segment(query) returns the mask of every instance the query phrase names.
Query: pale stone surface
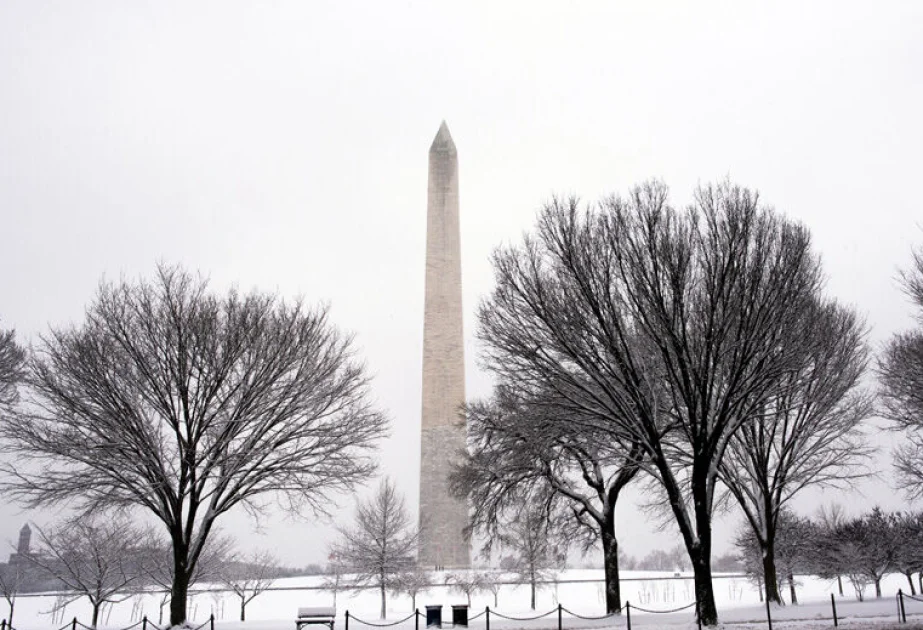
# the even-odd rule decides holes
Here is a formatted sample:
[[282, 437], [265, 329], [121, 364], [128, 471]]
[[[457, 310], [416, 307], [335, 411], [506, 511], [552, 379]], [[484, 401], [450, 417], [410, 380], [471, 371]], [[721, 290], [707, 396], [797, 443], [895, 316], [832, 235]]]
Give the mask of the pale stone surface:
[[466, 434], [460, 411], [465, 400], [461, 286], [461, 266], [459, 224], [459, 197], [457, 151], [444, 121], [430, 149], [428, 194], [423, 366], [420, 501], [421, 543], [419, 561], [422, 566], [466, 567], [470, 565], [469, 547], [463, 536], [467, 515], [467, 505], [449, 496], [447, 478], [451, 462], [465, 446]]

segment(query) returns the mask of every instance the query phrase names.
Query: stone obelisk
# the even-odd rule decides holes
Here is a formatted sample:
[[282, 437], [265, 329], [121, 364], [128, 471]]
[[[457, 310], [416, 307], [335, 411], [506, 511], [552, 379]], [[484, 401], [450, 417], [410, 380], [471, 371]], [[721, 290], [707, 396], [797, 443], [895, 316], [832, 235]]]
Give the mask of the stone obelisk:
[[424, 567], [470, 567], [469, 547], [463, 536], [467, 515], [466, 503], [451, 497], [447, 481], [451, 463], [466, 446], [466, 431], [460, 408], [465, 400], [459, 214], [459, 193], [457, 152], [447, 126], [443, 121], [430, 148], [429, 157], [422, 392], [420, 506], [421, 538], [418, 563]]

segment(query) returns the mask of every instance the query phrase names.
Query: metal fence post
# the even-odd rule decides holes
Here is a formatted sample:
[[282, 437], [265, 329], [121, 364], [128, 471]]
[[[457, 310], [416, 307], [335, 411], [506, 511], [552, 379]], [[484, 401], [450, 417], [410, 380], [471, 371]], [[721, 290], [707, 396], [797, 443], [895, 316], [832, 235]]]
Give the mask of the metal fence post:
[[420, 614], [418, 608], [415, 608], [414, 616], [415, 618], [415, 630], [419, 630], [419, 618]]
[[144, 615], [142, 622], [142, 630], [147, 630], [147, 622], [148, 620], [146, 615]]
[[348, 610], [346, 610], [345, 613], [345, 630], [349, 630], [349, 619], [350, 615]]
[[562, 606], [559, 602], [558, 607], [558, 630], [562, 630]]
[[6, 628], [6, 620], [5, 618], [1, 621], [0, 622], [0, 630], [5, 630]]
[[214, 630], [214, 615], [213, 612], [210, 616], [210, 630]]
[[833, 615], [834, 627], [838, 627], [838, 623], [837, 614], [836, 610], [835, 597], [833, 593], [830, 594]]
[[770, 608], [769, 598], [768, 595], [765, 599], [766, 610], [767, 614], [768, 630], [772, 630], [772, 622]]
[[904, 598], [903, 593], [901, 588], [898, 592], [900, 605], [899, 611], [901, 618], [901, 623], [906, 623], [906, 615], [905, 611]]
[[485, 630], [490, 630], [490, 610], [489, 606], [485, 606]]
[[75, 616], [72, 621], [71, 627], [72, 625], [72, 630], [76, 630], [77, 623], [77, 619], [76, 616]]
[[627, 630], [631, 630], [631, 620], [630, 605], [630, 601], [626, 601], [626, 607], [625, 605], [626, 610], [627, 628]]

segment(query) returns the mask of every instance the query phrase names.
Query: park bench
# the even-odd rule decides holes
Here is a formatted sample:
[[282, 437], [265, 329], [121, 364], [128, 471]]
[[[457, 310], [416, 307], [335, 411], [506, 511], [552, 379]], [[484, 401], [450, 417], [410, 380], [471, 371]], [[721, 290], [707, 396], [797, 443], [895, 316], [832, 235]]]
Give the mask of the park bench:
[[301, 630], [302, 626], [312, 624], [321, 624], [328, 625], [331, 630], [333, 629], [336, 611], [335, 607], [299, 607], [296, 622], [296, 630]]

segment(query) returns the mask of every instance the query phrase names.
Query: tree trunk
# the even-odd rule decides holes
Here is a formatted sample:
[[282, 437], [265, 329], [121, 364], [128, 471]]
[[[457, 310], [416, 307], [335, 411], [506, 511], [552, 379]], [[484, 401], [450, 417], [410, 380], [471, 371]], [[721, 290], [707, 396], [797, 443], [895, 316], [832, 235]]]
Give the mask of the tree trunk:
[[383, 578], [380, 584], [381, 603], [380, 618], [385, 620], [386, 614], [386, 593], [385, 582]]
[[761, 577], [757, 577], [758, 587], [758, 591], [759, 595], [760, 603], [764, 603], [764, 588], [763, 581]]
[[876, 598], [880, 599], [882, 597], [881, 586], [881, 578], [879, 577], [874, 580], [876, 593]]
[[686, 542], [694, 575], [695, 589], [701, 625], [714, 626], [719, 624], [712, 579], [711, 562], [712, 539], [711, 506], [708, 500], [708, 474], [693, 469], [692, 492], [697, 540]]
[[8, 627], [12, 628], [13, 624], [14, 605], [15, 599], [11, 599], [9, 602], [9, 608]]
[[694, 575], [695, 590], [701, 623], [706, 626], [712, 626], [717, 625], [718, 621], [717, 611], [714, 596], [710, 563], [710, 559], [701, 551], [691, 558]]
[[91, 627], [96, 628], [98, 623], [98, 619], [101, 605], [101, 602], [97, 603], [92, 603], [92, 612]]
[[185, 545], [177, 545], [174, 541], [174, 574], [171, 589], [170, 612], [170, 626], [177, 626], [186, 621], [187, 613], [187, 601], [190, 577], [187, 567], [187, 561]]
[[533, 571], [530, 576], [531, 600], [531, 609], [534, 611], [536, 607], [536, 577]]
[[241, 596], [240, 618], [241, 621], [245, 621], [245, 608], [246, 604], [245, 599]]
[[792, 572], [789, 572], [787, 578], [790, 587], [790, 591], [791, 603], [797, 606], [798, 602], [796, 591], [796, 586], [794, 576]]
[[605, 586], [606, 614], [620, 613], [621, 607], [618, 556], [618, 541], [613, 532], [613, 524], [608, 523], [601, 535], [604, 559]]
[[837, 579], [839, 592], [840, 597], [843, 597], [844, 593], [843, 588], [842, 579], [841, 575], [837, 575]]
[[905, 574], [906, 577], [910, 586], [911, 591], [911, 595], [914, 596], [916, 595], [916, 591], [914, 583], [912, 577], [912, 571], [907, 571]]
[[763, 565], [763, 578], [766, 601], [771, 603], [782, 604], [774, 556], [774, 536], [770, 535], [764, 545], [761, 550]]

